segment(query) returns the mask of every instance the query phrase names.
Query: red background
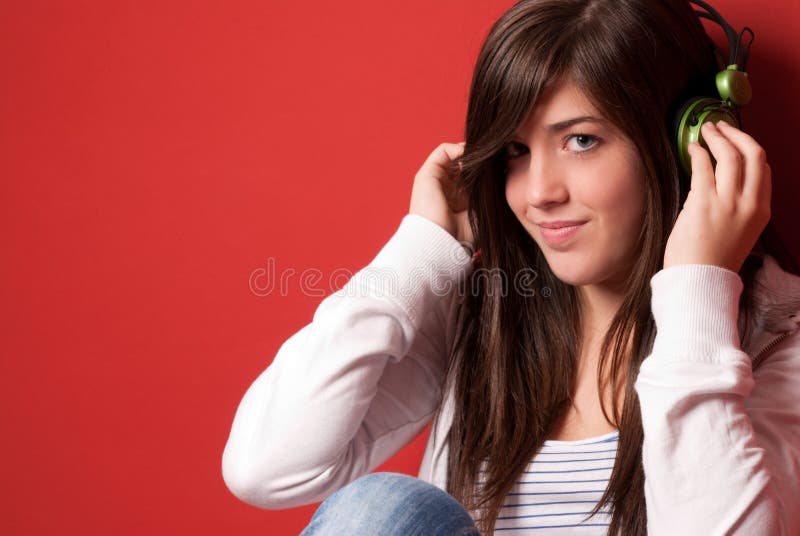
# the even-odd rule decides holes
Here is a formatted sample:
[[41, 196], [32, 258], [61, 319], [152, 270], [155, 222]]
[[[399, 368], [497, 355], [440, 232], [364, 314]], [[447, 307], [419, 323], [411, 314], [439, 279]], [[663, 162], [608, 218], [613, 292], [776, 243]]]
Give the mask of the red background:
[[[325, 284], [335, 268], [355, 271], [370, 261], [407, 213], [413, 175], [437, 143], [461, 141], [469, 81], [478, 49], [491, 24], [512, 2], [436, 0], [396, 2], [184, 1], [0, 1], [0, 115], [2, 363], [0, 386], [3, 423], [0, 534], [298, 534], [318, 504], [285, 511], [263, 511], [236, 500], [221, 478], [221, 455], [239, 399], [287, 337], [309, 321], [321, 298], [342, 285]], [[745, 126], [766, 149], [773, 169], [773, 219], [792, 252], [800, 252], [791, 198], [797, 198], [795, 89], [800, 87], [800, 47], [796, 47], [799, 0], [757, 6], [748, 1], [718, 0], [714, 4], [737, 29], [746, 24], [756, 32], [749, 68], [755, 98], [745, 113]], [[284, 290], [260, 296], [250, 290], [249, 277], [272, 258], [277, 274], [295, 269]], [[379, 469], [416, 475], [429, 429]], [[296, 274], [315, 267], [324, 275], [317, 295], [301, 291]], [[709, 22], [711, 34], [722, 44], [722, 32]]]

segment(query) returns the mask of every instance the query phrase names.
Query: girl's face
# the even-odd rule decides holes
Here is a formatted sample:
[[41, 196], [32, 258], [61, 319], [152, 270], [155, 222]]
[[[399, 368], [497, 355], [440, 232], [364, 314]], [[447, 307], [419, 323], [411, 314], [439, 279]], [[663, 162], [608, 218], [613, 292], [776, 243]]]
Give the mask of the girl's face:
[[[541, 248], [550, 268], [560, 280], [576, 286], [597, 285], [622, 289], [636, 254], [633, 249], [643, 221], [645, 192], [641, 163], [632, 141], [604, 119], [568, 77], [541, 96], [530, 117], [505, 149], [509, 167], [505, 191], [508, 204], [525, 229]], [[564, 231], [542, 229], [541, 224], [566, 220], [584, 222], [564, 237]]]

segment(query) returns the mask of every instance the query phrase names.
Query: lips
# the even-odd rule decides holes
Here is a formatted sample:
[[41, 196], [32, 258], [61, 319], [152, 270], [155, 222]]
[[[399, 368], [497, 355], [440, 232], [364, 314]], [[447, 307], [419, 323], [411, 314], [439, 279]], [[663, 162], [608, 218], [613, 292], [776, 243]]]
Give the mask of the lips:
[[558, 220], [560, 221], [546, 222], [540, 222], [536, 224], [543, 228], [552, 229], [557, 229], [565, 227], [570, 227], [579, 225], [586, 222], [585, 221], [571, 220]]
[[540, 232], [545, 241], [551, 246], [559, 246], [564, 244], [574, 237], [583, 227], [586, 222], [568, 222], [561, 221], [557, 222], [544, 222], [539, 224]]

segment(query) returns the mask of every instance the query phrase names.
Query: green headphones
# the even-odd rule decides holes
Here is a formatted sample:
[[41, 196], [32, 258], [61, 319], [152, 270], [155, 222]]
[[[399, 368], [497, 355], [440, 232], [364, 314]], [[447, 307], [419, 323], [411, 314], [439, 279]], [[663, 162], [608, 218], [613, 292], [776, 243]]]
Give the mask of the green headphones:
[[[698, 141], [703, 147], [708, 148], [701, 134], [701, 128], [704, 122], [716, 122], [722, 120], [740, 129], [741, 117], [739, 108], [747, 104], [751, 99], [751, 87], [745, 71], [751, 45], [755, 36], [752, 30], [745, 26], [738, 36], [736, 32], [714, 8], [701, 0], [688, 0], [702, 7], [707, 11], [694, 10], [698, 16], [714, 21], [722, 27], [725, 32], [730, 48], [730, 56], [726, 68], [716, 74], [716, 87], [720, 98], [706, 97], [692, 97], [679, 106], [675, 116], [673, 133], [680, 162], [688, 177], [692, 174], [688, 147], [691, 142]], [[752, 35], [745, 51], [742, 47], [742, 36], [746, 30]], [[715, 51], [724, 65], [724, 61], [715, 46]], [[737, 60], [741, 49], [742, 53], [741, 65]]]

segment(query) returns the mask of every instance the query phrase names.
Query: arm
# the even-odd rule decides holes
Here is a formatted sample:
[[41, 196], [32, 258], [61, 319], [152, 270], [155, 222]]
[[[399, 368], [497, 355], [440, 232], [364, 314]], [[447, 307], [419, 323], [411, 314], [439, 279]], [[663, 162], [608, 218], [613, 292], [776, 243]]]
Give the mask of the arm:
[[246, 392], [237, 409], [222, 460], [223, 477], [229, 489], [243, 501], [262, 508], [282, 509], [321, 501], [336, 490], [384, 462], [422, 431], [438, 408], [448, 334], [454, 326], [449, 323], [458, 285], [472, 267], [470, 254], [452, 235], [436, 224], [419, 215], [407, 214], [396, 232], [369, 265], [355, 274], [344, 287], [321, 301], [310, 323], [284, 341], [271, 365], [259, 375]]
[[642, 363], [635, 387], [639, 397], [644, 432], [643, 459], [649, 534], [722, 535], [756, 536], [797, 534], [800, 529], [797, 507], [800, 498], [800, 398], [796, 394], [800, 379], [800, 331], [784, 340], [758, 371], [758, 382], [754, 380], [749, 357], [741, 350], [737, 325], [738, 303], [743, 287], [738, 273], [715, 265], [689, 264], [667, 267], [652, 277], [652, 312], [658, 329], [651, 353]]

